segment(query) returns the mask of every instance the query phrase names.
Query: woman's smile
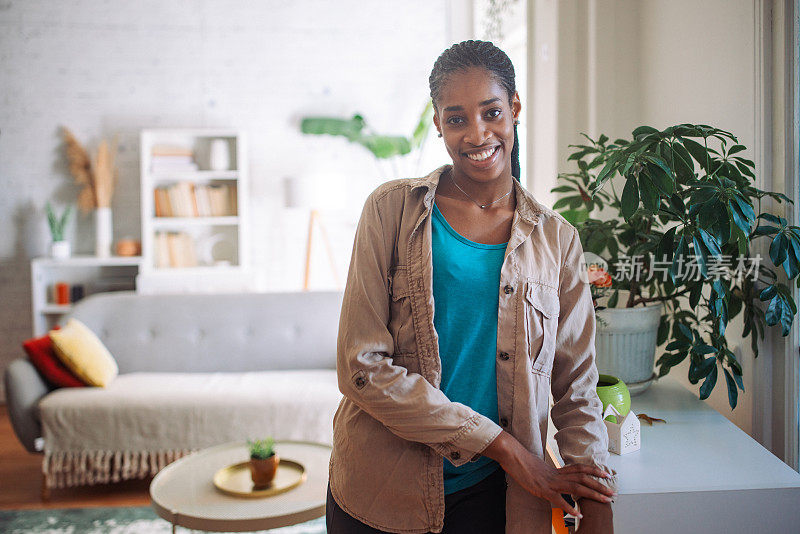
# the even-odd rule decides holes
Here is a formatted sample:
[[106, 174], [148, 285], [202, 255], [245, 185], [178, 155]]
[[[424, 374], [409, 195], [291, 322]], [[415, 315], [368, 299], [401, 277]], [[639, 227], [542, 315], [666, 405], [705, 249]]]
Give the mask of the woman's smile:
[[501, 158], [502, 147], [499, 144], [485, 149], [478, 152], [470, 152], [464, 153], [465, 157], [469, 161], [471, 165], [478, 169], [486, 169], [491, 167], [497, 163]]

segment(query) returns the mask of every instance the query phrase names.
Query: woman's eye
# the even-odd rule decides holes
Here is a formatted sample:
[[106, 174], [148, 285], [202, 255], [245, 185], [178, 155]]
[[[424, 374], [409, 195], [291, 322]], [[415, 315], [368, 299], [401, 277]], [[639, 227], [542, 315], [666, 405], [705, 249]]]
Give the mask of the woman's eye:
[[491, 118], [497, 118], [502, 112], [502, 110], [498, 109], [493, 109], [487, 112]]
[[462, 119], [459, 117], [452, 117], [447, 120], [447, 123], [452, 124], [456, 124], [457, 122], [455, 121], [459, 121]]

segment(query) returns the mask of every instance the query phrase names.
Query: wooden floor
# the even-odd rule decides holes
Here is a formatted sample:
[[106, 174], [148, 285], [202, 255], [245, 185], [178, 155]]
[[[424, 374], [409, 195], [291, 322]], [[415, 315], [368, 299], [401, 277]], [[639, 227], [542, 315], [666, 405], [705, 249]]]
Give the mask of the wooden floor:
[[74, 488], [52, 489], [49, 502], [42, 502], [40, 495], [42, 478], [41, 469], [43, 454], [29, 453], [19, 442], [13, 432], [5, 404], [0, 404], [0, 509], [74, 508], [89, 507], [133, 506], [150, 506], [150, 499], [148, 489], [152, 476], [145, 479]]

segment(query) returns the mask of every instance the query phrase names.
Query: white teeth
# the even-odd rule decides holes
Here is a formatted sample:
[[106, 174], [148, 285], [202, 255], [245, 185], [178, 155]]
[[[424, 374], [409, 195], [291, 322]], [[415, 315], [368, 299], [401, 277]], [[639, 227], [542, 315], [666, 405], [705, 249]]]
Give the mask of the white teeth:
[[467, 157], [475, 161], [483, 161], [492, 156], [498, 147], [494, 147], [494, 148], [480, 153], [474, 154], [467, 154]]

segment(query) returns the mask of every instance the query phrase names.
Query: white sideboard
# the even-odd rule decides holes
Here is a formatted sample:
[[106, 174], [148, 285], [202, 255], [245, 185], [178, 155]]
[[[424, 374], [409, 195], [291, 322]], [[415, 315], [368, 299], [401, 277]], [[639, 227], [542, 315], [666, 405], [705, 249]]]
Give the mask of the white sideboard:
[[664, 419], [667, 423], [642, 424], [642, 450], [620, 456], [611, 454], [611, 465], [619, 473], [619, 493], [614, 508], [615, 534], [697, 532], [705, 534], [771, 532], [800, 533], [800, 475], [674, 379], [668, 376], [661, 379], [643, 394], [632, 398], [632, 408], [636, 413]]
[[78, 255], [63, 259], [55, 259], [47, 257], [34, 258], [31, 262], [32, 314], [32, 333], [34, 337], [42, 336], [58, 322], [62, 315], [70, 311], [73, 303], [60, 305], [55, 303], [53, 288], [56, 283], [81, 284], [84, 290], [84, 298], [94, 293], [116, 290], [126, 290], [135, 289], [135, 281], [143, 259], [139, 256], [131, 257], [113, 256], [106, 258], [84, 255]]

